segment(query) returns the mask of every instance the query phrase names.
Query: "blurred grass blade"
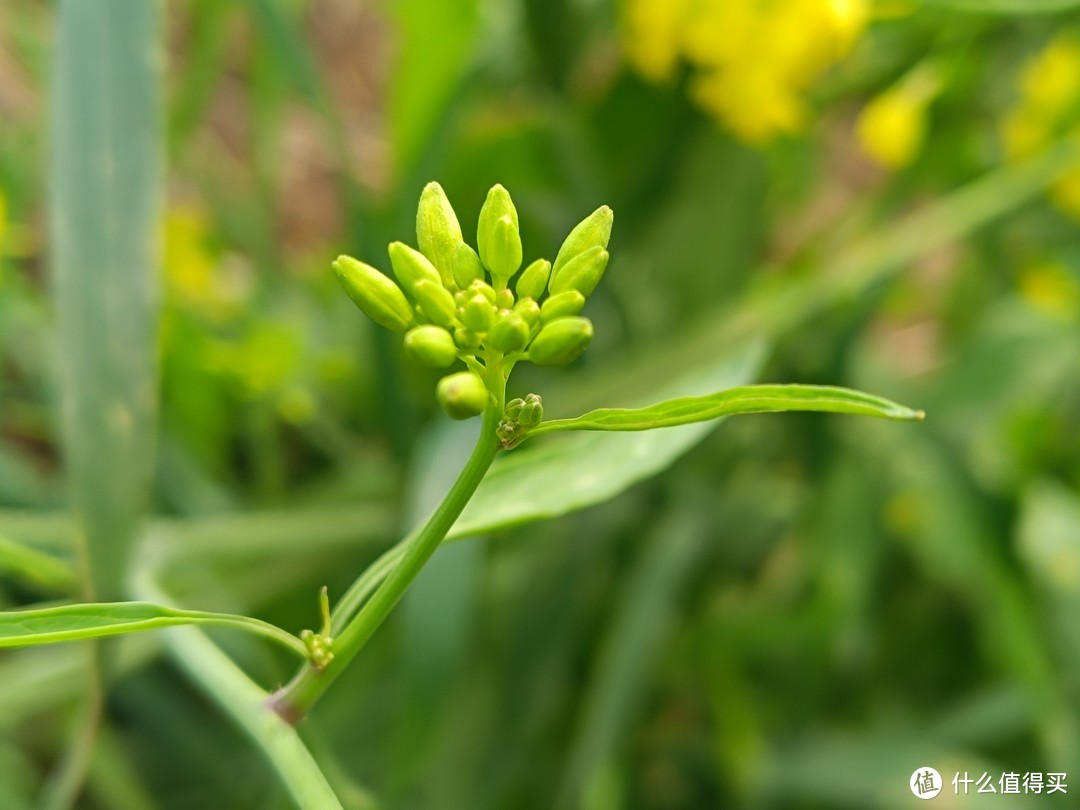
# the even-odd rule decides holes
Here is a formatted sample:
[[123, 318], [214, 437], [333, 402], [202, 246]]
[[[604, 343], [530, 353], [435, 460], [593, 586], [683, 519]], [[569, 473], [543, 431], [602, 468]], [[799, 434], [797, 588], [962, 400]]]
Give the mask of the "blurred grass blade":
[[[639, 482], [659, 473], [706, 436], [716, 423], [698, 423], [659, 433], [644, 433], [631, 437], [590, 433], [564, 437], [539, 447], [522, 450], [498, 459], [446, 539], [458, 539], [562, 515], [607, 501]], [[673, 395], [693, 393], [740, 385], [750, 381], [758, 374], [765, 355], [763, 344], [755, 342], [729, 354], [711, 366], [702, 366], [691, 376], [670, 384], [667, 390], [653, 393]]]
[[0, 536], [0, 574], [10, 573], [44, 588], [62, 592], [70, 592], [74, 587], [77, 580], [73, 568], [70, 564], [51, 555]]
[[603, 765], [620, 753], [653, 671], [660, 666], [664, 646], [679, 617], [679, 595], [701, 556], [701, 550], [710, 535], [692, 509], [672, 508], [659, 521], [630, 571], [618, 605], [602, 638], [593, 674], [585, 690], [578, 726], [563, 777], [559, 807], [583, 806], [576, 800], [603, 775]]
[[59, 340], [59, 371], [65, 456], [80, 533], [87, 550], [91, 582], [97, 599], [122, 598], [131, 548], [146, 499], [152, 466], [156, 392], [157, 317], [155, 272], [160, 173], [159, 2], [60, 0], [52, 106], [50, 233]]
[[1025, 15], [1051, 13], [1065, 11], [1080, 6], [1080, 0], [922, 0], [926, 5], [942, 7], [959, 11], [978, 13], [1013, 15]]
[[577, 418], [546, 421], [527, 433], [526, 437], [559, 431], [640, 431], [685, 425], [712, 420], [728, 415], [771, 412], [812, 411], [875, 416], [898, 420], [922, 420], [924, 414], [880, 397], [840, 387], [804, 385], [753, 385], [729, 389], [705, 396], [676, 398], [641, 409], [596, 409]]
[[147, 602], [121, 602], [115, 603], [78, 604], [0, 613], [0, 648], [21, 647], [82, 640], [130, 633], [181, 625], [210, 625], [245, 630], [275, 640], [306, 658], [306, 648], [300, 640], [280, 628], [250, 617], [170, 608]]
[[390, 5], [399, 33], [397, 57], [388, 96], [389, 104], [390, 143], [395, 147], [394, 162], [397, 169], [407, 171], [421, 155], [474, 54], [473, 44], [479, 15], [477, 0], [445, 0], [436, 4], [424, 0], [401, 0]]

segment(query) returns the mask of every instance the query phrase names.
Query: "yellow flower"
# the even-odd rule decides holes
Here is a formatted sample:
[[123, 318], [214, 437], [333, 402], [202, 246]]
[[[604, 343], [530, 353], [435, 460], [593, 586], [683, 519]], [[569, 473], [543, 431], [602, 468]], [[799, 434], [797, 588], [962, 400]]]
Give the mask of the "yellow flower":
[[1051, 137], [1051, 133], [1041, 117], [1025, 107], [1018, 107], [1007, 115], [1002, 125], [1002, 134], [1006, 155], [1013, 160], [1033, 153], [1045, 145]]
[[1051, 200], [1063, 211], [1076, 220], [1080, 220], [1080, 165], [1070, 171], [1055, 183], [1050, 192]]
[[208, 249], [209, 225], [200, 210], [185, 208], [176, 208], [167, 212], [164, 223], [164, 254], [163, 261], [168, 291], [185, 303], [201, 303], [211, 296], [216, 261]]
[[748, 142], [763, 143], [779, 135], [797, 132], [807, 121], [806, 91], [823, 71], [848, 52], [866, 24], [869, 0], [649, 0], [623, 0], [624, 46], [628, 61], [646, 78], [657, 81], [669, 78], [682, 58], [695, 69], [689, 90], [694, 101]]
[[198, 208], [178, 207], [168, 210], [163, 222], [164, 237], [163, 264], [168, 298], [183, 308], [220, 321], [226, 320], [238, 312], [248, 293], [248, 284], [235, 272], [229, 273], [211, 246], [211, 225], [204, 213]]
[[7, 201], [1, 189], [0, 191], [0, 257], [4, 254], [5, 241], [8, 229], [8, 222]]
[[1022, 271], [1018, 284], [1020, 295], [1031, 307], [1045, 314], [1056, 318], [1067, 319], [1075, 315], [1080, 309], [1080, 283], [1063, 264], [1055, 262], [1049, 262], [1028, 267]]
[[1019, 84], [1024, 102], [1029, 108], [1040, 111], [1049, 118], [1053, 118], [1076, 104], [1080, 91], [1080, 44], [1067, 33], [1058, 36], [1040, 53], [1030, 60], [1021, 73]]
[[624, 39], [627, 59], [644, 77], [657, 82], [667, 80], [673, 75], [679, 60], [679, 48], [682, 24], [686, 12], [687, 0], [635, 0], [626, 4], [624, 19]]
[[[1015, 106], [1007, 114], [1001, 124], [1001, 135], [1006, 155], [1015, 160], [1068, 135], [1071, 129], [1075, 129], [1080, 112], [1080, 40], [1074, 31], [1065, 31], [1053, 38], [1043, 50], [1031, 57], [1021, 69], [1017, 81], [1019, 97]], [[1080, 166], [1056, 183], [1051, 192], [1051, 200], [1067, 214], [1080, 220]]]
[[856, 134], [861, 149], [870, 157], [880, 164], [891, 169], [898, 169], [910, 164], [920, 152], [926, 134], [928, 106], [940, 87], [935, 68], [924, 65], [917, 68], [897, 84], [889, 88], [870, 101], [860, 114], [856, 126]]

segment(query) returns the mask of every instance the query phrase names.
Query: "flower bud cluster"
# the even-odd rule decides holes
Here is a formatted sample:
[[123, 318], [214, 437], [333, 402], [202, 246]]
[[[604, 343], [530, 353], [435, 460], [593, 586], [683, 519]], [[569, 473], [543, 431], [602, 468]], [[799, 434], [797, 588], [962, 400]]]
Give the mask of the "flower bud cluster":
[[[612, 212], [606, 205], [596, 210], [570, 232], [553, 262], [539, 258], [521, 269], [523, 256], [517, 211], [508, 192], [499, 184], [490, 189], [479, 216], [476, 251], [464, 241], [458, 219], [440, 184], [432, 182], [423, 189], [417, 215], [417, 249], [400, 242], [390, 243], [388, 251], [394, 279], [347, 255], [334, 261], [334, 271], [349, 297], [377, 324], [404, 335], [404, 349], [414, 360], [432, 368], [448, 368], [460, 359], [470, 370], [450, 373], [437, 384], [438, 401], [449, 415], [460, 420], [481, 413], [489, 404], [493, 390], [490, 374], [507, 374], [515, 362], [525, 359], [539, 365], [566, 365], [582, 354], [594, 335], [591, 322], [579, 314], [607, 268]], [[537, 413], [539, 398], [521, 413]]]
[[536, 427], [541, 423], [543, 415], [542, 397], [534, 393], [530, 393], [524, 399], [519, 398], [512, 400], [506, 404], [504, 415], [497, 428], [497, 433], [501, 447], [510, 448], [520, 442], [526, 432]]

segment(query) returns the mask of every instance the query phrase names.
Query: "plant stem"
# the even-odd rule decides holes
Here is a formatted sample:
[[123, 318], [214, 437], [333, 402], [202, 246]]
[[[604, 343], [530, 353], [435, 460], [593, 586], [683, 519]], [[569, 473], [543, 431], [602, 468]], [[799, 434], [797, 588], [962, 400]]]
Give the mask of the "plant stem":
[[[267, 708], [267, 693], [243, 673], [232, 660], [200, 631], [194, 628], [177, 627], [166, 630], [161, 634], [174, 659], [187, 673], [250, 737], [262, 750], [298, 806], [304, 810], [342, 810], [341, 804], [296, 730]], [[144, 574], [135, 585], [142, 597], [169, 604], [169, 599], [148, 576]]]
[[[502, 417], [503, 405], [500, 384], [496, 402], [485, 411], [477, 444], [452, 488], [421, 530], [408, 542], [397, 565], [356, 615], [333, 641], [334, 659], [321, 671], [308, 664], [303, 667], [292, 682], [272, 696], [271, 705], [278, 714], [291, 723], [298, 723], [353, 659], [382, 623], [445, 537], [485, 476], [498, 451], [497, 424]], [[366, 571], [359, 579], [368, 579]], [[501, 368], [494, 371], [501, 376]]]
[[87, 690], [85, 712], [78, 723], [68, 751], [61, 765], [46, 784], [41, 799], [41, 806], [47, 810], [68, 810], [76, 805], [88, 773], [102, 719], [103, 703], [100, 648], [95, 642], [85, 646], [88, 657], [86, 664]]

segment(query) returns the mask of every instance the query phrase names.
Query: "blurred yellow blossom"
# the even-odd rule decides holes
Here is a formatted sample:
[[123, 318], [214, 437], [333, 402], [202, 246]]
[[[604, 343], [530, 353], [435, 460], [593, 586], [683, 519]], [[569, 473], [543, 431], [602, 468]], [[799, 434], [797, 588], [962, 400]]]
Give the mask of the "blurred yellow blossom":
[[680, 40], [683, 21], [689, 3], [685, 0], [638, 0], [627, 4], [624, 25], [627, 58], [643, 76], [654, 81], [663, 81], [673, 74], [680, 56]]
[[0, 255], [4, 255], [5, 242], [8, 229], [8, 222], [7, 201], [1, 189], [0, 191]]
[[[1007, 155], [1014, 159], [1028, 155], [1063, 137], [1080, 137], [1077, 126], [1080, 121], [1080, 37], [1074, 29], [1058, 33], [1044, 49], [1029, 59], [1021, 69], [1017, 81], [1019, 96], [1016, 104], [1006, 115], [1001, 124], [1001, 138]], [[1057, 182], [1051, 191], [1051, 198], [1057, 206], [1074, 218], [1080, 219], [1080, 166]]]
[[1033, 111], [1043, 112], [1050, 119], [1076, 105], [1080, 90], [1080, 42], [1067, 32], [1053, 39], [1045, 49], [1029, 61], [1021, 73], [1019, 84], [1024, 104]]
[[1071, 170], [1052, 187], [1050, 193], [1051, 198], [1056, 205], [1075, 219], [1080, 220], [1080, 166]]
[[233, 273], [228, 272], [211, 246], [211, 226], [203, 210], [192, 207], [174, 207], [167, 211], [164, 221], [164, 247], [163, 260], [167, 294], [170, 300], [182, 307], [217, 320], [225, 320], [237, 313], [247, 296], [247, 285]]
[[899, 169], [911, 163], [920, 151], [926, 134], [928, 106], [939, 91], [940, 83], [937, 72], [932, 66], [922, 65], [911, 72], [900, 81], [871, 100], [859, 115], [856, 126], [856, 133], [860, 147], [866, 154], [880, 164], [891, 169]]
[[1024, 269], [1019, 277], [1019, 293], [1032, 308], [1052, 317], [1066, 320], [1075, 316], [1080, 309], [1080, 283], [1070, 272], [1068, 268], [1059, 262], [1047, 262], [1033, 265]]
[[741, 140], [761, 144], [776, 136], [797, 132], [804, 124], [809, 110], [803, 94], [824, 70], [848, 52], [866, 24], [868, 0], [646, 0], [623, 0], [624, 48], [628, 61], [645, 77], [656, 82], [670, 78], [683, 58], [695, 68], [690, 91], [694, 101], [729, 127]]

